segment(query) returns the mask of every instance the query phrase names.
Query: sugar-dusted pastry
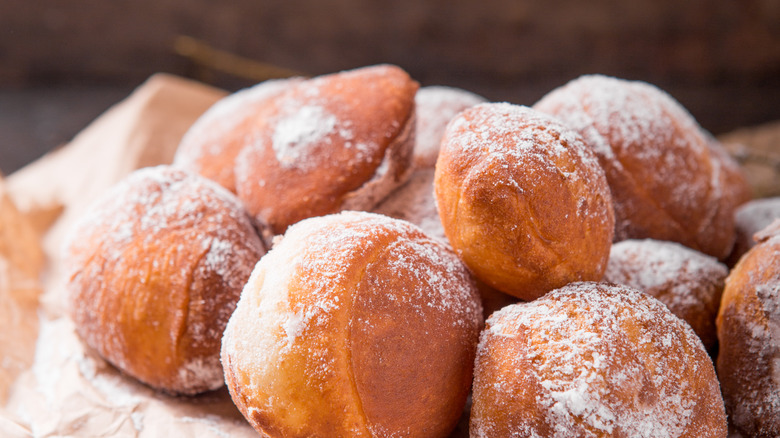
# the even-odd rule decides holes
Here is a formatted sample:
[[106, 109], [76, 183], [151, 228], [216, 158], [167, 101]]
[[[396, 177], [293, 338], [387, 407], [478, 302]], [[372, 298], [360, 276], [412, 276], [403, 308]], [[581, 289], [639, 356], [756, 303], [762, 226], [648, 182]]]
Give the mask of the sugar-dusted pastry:
[[732, 422], [745, 436], [767, 438], [780, 436], [780, 359], [780, 220], [776, 220], [756, 235], [758, 243], [743, 256], [728, 276], [717, 320], [719, 347], [717, 369], [727, 410]]
[[447, 125], [452, 118], [460, 112], [472, 106], [486, 102], [486, 98], [459, 88], [444, 86], [426, 86], [419, 89], [415, 97], [416, 109], [416, 133], [414, 153], [414, 166], [418, 169], [434, 168], [440, 147], [441, 140]]
[[196, 120], [181, 139], [176, 151], [173, 164], [211, 179], [233, 192], [236, 193], [235, 168], [237, 155], [246, 146], [247, 134], [252, 128], [261, 114], [266, 103], [292, 85], [304, 80], [298, 77], [288, 79], [268, 80], [228, 95], [218, 101]]
[[675, 316], [659, 301], [630, 287], [588, 282], [568, 285], [532, 302], [510, 305], [495, 313], [489, 318], [481, 335], [475, 367], [470, 428], [472, 438], [503, 437], [591, 437], [596, 438], [623, 437], [726, 438], [727, 424], [723, 402], [713, 364], [699, 339], [686, 323]]
[[245, 133], [246, 144], [237, 155], [235, 171], [237, 193], [251, 214], [269, 225], [274, 234], [282, 234], [288, 226], [305, 218], [348, 210], [369, 210], [409, 178], [412, 167], [415, 122], [414, 97], [419, 85], [401, 68], [389, 65], [378, 65], [316, 77], [286, 87], [284, 92], [266, 101], [254, 124]]
[[70, 233], [64, 260], [68, 274], [67, 288], [70, 312], [77, 331], [85, 343], [120, 370], [154, 388], [177, 394], [193, 394], [218, 388], [224, 383], [219, 355], [222, 333], [255, 264], [265, 251], [251, 219], [235, 196], [216, 183], [198, 175], [166, 166], [136, 170], [98, 200]]
[[260, 435], [271, 437], [447, 437], [460, 419], [469, 392], [478, 334], [483, 320], [478, 294], [465, 266], [452, 251], [408, 222], [366, 212], [346, 212], [307, 219], [292, 226], [254, 269], [223, 337], [222, 357], [227, 385], [235, 404]]
[[550, 92], [534, 105], [535, 109], [551, 114], [582, 135], [597, 156], [606, 174], [614, 201], [616, 221], [615, 239], [644, 238], [675, 241], [720, 259], [727, 257], [734, 242], [733, 213], [740, 201], [728, 186], [730, 180], [728, 170], [710, 147], [710, 138], [687, 111], [668, 94], [651, 84], [597, 75], [586, 75]]
[[435, 172], [435, 194], [443, 229], [451, 245], [478, 278], [491, 287], [525, 300], [534, 299], [551, 290], [574, 281], [600, 281], [606, 266], [613, 237], [614, 223], [612, 200], [604, 173], [594, 154], [578, 134], [550, 117], [530, 108], [504, 103], [487, 103], [472, 107], [462, 112], [451, 121], [445, 133]]
[[762, 198], [749, 201], [737, 208], [735, 215], [736, 239], [734, 247], [728, 261], [732, 266], [736, 264], [743, 255], [756, 244], [754, 235], [769, 225], [775, 220], [780, 218], [780, 197], [773, 197], [771, 198]]
[[708, 351], [714, 351], [717, 341], [715, 322], [729, 269], [713, 257], [704, 254], [674, 242], [645, 239], [630, 239], [613, 244], [609, 262], [604, 277], [605, 281], [627, 285], [653, 296], [665, 304], [674, 314], [688, 323], [699, 337]]
[[446, 238], [440, 220], [433, 191], [434, 169], [430, 169], [418, 169], [414, 171], [408, 182], [397, 189], [375, 207], [372, 211], [395, 218], [408, 221], [422, 228], [428, 234], [446, 243]]
[[429, 235], [446, 241], [437, 209], [433, 191], [434, 169], [439, 152], [441, 139], [447, 124], [458, 112], [485, 101], [482, 97], [462, 89], [443, 86], [428, 86], [420, 88], [415, 96], [416, 114], [416, 126], [414, 152], [414, 170], [408, 182], [394, 191], [378, 205], [373, 211], [393, 217], [409, 221], [419, 226]]

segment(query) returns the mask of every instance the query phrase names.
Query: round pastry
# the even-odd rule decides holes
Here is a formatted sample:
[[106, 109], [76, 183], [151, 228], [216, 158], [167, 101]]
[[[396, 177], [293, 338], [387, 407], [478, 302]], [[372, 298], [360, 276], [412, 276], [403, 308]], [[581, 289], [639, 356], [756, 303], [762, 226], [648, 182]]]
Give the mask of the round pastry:
[[218, 101], [194, 122], [182, 138], [174, 156], [173, 165], [195, 172], [219, 183], [224, 187], [235, 193], [236, 187], [234, 170], [238, 153], [246, 144], [246, 135], [253, 125], [266, 102], [281, 93], [288, 87], [303, 80], [296, 78], [263, 81], [252, 87], [231, 94]]
[[734, 266], [743, 255], [756, 244], [754, 235], [769, 225], [776, 219], [780, 218], [780, 197], [775, 197], [771, 198], [763, 198], [750, 201], [742, 205], [736, 210], [735, 217], [736, 239], [734, 247], [728, 261], [731, 266]]
[[374, 208], [374, 212], [395, 218], [408, 221], [418, 226], [430, 236], [445, 242], [447, 241], [440, 220], [433, 192], [434, 169], [418, 169], [413, 172], [408, 182], [394, 191]]
[[728, 276], [717, 321], [719, 344], [717, 367], [727, 411], [733, 424], [748, 437], [780, 437], [780, 331], [780, 219], [756, 235], [759, 243], [744, 255]]
[[708, 137], [690, 114], [668, 94], [649, 84], [590, 74], [577, 79], [549, 93], [534, 105], [535, 109], [554, 115], [582, 135], [596, 154], [606, 173], [614, 201], [616, 221], [615, 239], [645, 238], [674, 241], [721, 259], [728, 255], [733, 244], [733, 213], [738, 201], [724, 189], [726, 177], [708, 144]]
[[400, 68], [388, 64], [341, 72], [306, 80], [287, 87], [283, 93], [266, 101], [251, 130], [246, 133], [246, 146], [239, 152], [235, 169], [237, 193], [251, 214], [270, 226], [273, 233], [280, 234], [290, 225], [302, 219], [347, 210], [369, 210], [410, 176], [414, 143], [414, 97], [419, 85]]
[[447, 124], [459, 112], [477, 104], [484, 103], [486, 99], [468, 91], [457, 88], [444, 86], [427, 86], [419, 89], [415, 97], [416, 109], [416, 137], [414, 151], [414, 166], [419, 169], [434, 168], [436, 163], [440, 147], [440, 143]]
[[486, 103], [464, 110], [450, 122], [444, 136], [435, 172], [435, 195], [444, 231], [453, 248], [480, 280], [501, 291], [525, 300], [532, 300], [551, 290], [574, 281], [601, 280], [608, 258], [614, 230], [612, 203], [606, 179], [593, 153], [584, 143], [580, 136], [551, 118], [529, 108], [505, 103]]
[[470, 437], [654, 437], [695, 438], [727, 436], [727, 421], [714, 367], [701, 342], [688, 325], [676, 317], [659, 301], [630, 287], [597, 283], [573, 283], [532, 302], [511, 305], [493, 314], [481, 334], [475, 367], [470, 428]]
[[254, 265], [265, 251], [250, 218], [236, 197], [213, 181], [166, 165], [135, 171], [97, 201], [70, 234], [64, 259], [68, 270], [68, 290], [70, 313], [77, 331], [86, 344], [123, 372], [155, 388], [176, 394], [193, 394], [219, 388], [224, 383], [219, 354], [222, 333]]
[[267, 437], [383, 437], [388, 436], [447, 437], [462, 413], [471, 382], [474, 357], [482, 316], [477, 292], [464, 265], [451, 251], [410, 223], [371, 213], [345, 212], [307, 219], [292, 226], [255, 268], [223, 336], [222, 358], [227, 386], [236, 405], [256, 430]]
[[665, 304], [674, 314], [688, 323], [699, 337], [708, 351], [713, 351], [717, 341], [715, 322], [728, 271], [727, 267], [714, 258], [674, 242], [660, 241], [650, 239], [636, 240], [630, 239], [613, 244], [608, 265], [604, 277], [604, 281], [627, 285], [653, 296]]

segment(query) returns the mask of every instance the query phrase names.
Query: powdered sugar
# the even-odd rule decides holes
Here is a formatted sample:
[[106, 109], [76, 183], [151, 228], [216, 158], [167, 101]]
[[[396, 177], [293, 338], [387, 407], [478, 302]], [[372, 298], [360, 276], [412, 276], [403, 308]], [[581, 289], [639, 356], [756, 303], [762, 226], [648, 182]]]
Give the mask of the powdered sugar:
[[754, 235], [769, 225], [776, 219], [780, 218], [780, 197], [776, 197], [751, 200], [744, 204], [737, 209], [735, 215], [735, 225], [737, 229], [738, 243], [742, 244], [742, 249], [743, 253], [755, 245]]
[[[271, 143], [276, 158], [282, 166], [288, 167], [293, 166], [301, 166], [314, 161], [309, 159], [314, 147], [327, 140], [329, 135], [335, 132], [337, 124], [337, 119], [335, 115], [328, 113], [322, 106], [309, 105], [300, 107], [295, 111], [276, 120], [271, 139]], [[347, 130], [341, 130], [341, 136], [347, 139], [351, 138], [351, 133]]]
[[563, 120], [566, 125], [583, 135], [586, 141], [600, 157], [610, 160], [622, 160], [624, 156], [639, 156], [644, 162], [664, 162], [668, 165], [675, 165], [680, 156], [671, 151], [692, 147], [706, 147], [705, 144], [686, 144], [691, 139], [674, 137], [677, 130], [668, 127], [679, 124], [679, 131], [701, 134], [693, 118], [665, 92], [649, 84], [638, 81], [628, 81], [600, 75], [586, 75], [550, 92], [534, 105], [536, 109], [553, 114]]
[[237, 127], [250, 118], [271, 98], [302, 79], [296, 78], [264, 81], [248, 88], [233, 93], [219, 100], [197, 119], [183, 137], [177, 150], [173, 163], [189, 168], [201, 160], [207, 160], [209, 156], [216, 156], [225, 152], [226, 145], [224, 141]]
[[273, 100], [273, 104], [263, 113], [264, 119], [251, 134], [247, 144], [238, 155], [235, 169], [237, 193], [252, 214], [270, 226], [274, 233], [281, 234], [290, 225], [304, 218], [332, 213], [346, 209], [369, 209], [408, 178], [412, 158], [414, 118], [413, 96], [418, 86], [401, 69], [384, 66], [376, 66], [312, 78], [292, 86]]
[[[224, 380], [223, 371], [217, 354], [212, 356], [195, 358], [183, 362], [179, 369], [176, 386], [186, 388], [193, 386], [193, 382], [197, 382], [196, 386], [205, 388], [212, 390], [219, 388], [224, 385]], [[215, 338], [219, 339], [221, 337], [217, 336]]]
[[447, 124], [457, 113], [470, 107], [486, 101], [483, 97], [461, 89], [442, 86], [430, 86], [420, 88], [415, 96], [416, 112], [416, 135], [414, 155], [415, 155], [414, 164], [416, 168], [433, 168], [437, 158], [441, 140]]
[[[708, 139], [691, 115], [668, 94], [648, 83], [622, 80], [599, 75], [589, 75], [577, 79], [547, 94], [534, 108], [554, 115], [583, 136], [588, 145], [595, 151], [606, 172], [614, 197], [616, 217], [616, 240], [650, 237], [658, 239], [678, 241], [718, 257], [725, 257], [732, 243], [733, 234], [720, 230], [730, 230], [732, 220], [730, 200], [722, 200], [726, 195], [721, 186], [720, 163], [714, 161], [708, 145]], [[707, 231], [716, 228], [717, 234]]]
[[[337, 75], [327, 75], [313, 78], [298, 84], [277, 100], [277, 112], [268, 115], [268, 124], [272, 128], [270, 144], [276, 158], [283, 167], [304, 170], [310, 170], [322, 165], [324, 160], [332, 160], [331, 154], [321, 152], [338, 148], [351, 150], [352, 159], [355, 163], [370, 162], [375, 159], [376, 151], [382, 147], [380, 135], [360, 136], [353, 130], [355, 121], [359, 116], [350, 112], [355, 110], [352, 104], [341, 101], [341, 97], [330, 88], [344, 86]], [[396, 132], [401, 131], [397, 120], [388, 122]], [[346, 77], [355, 73], [343, 73]], [[366, 73], [367, 82], [371, 74]], [[362, 127], [361, 132], [367, 131]]]
[[696, 293], [698, 283], [725, 279], [728, 269], [714, 258], [690, 249], [674, 242], [668, 242], [649, 239], [642, 240], [628, 240], [615, 243], [612, 247], [610, 263], [605, 274], [605, 281], [626, 284], [648, 293], [658, 290], [659, 294], [650, 294], [657, 297], [664, 290], [680, 300], [703, 298], [689, 295]]
[[[426, 238], [422, 239], [415, 238], [402, 241], [390, 246], [386, 251], [393, 255], [386, 259], [389, 267], [396, 272], [403, 272], [415, 287], [409, 291], [397, 292], [392, 299], [408, 302], [424, 319], [429, 312], [440, 312], [454, 316], [455, 325], [474, 327], [476, 313], [482, 311], [474, 297], [474, 287], [466, 270], [454, 254], [440, 245]], [[367, 281], [375, 281], [375, 290], [388, 290], [389, 295], [394, 293], [386, 287], [378, 277]]]
[[[659, 302], [635, 290], [592, 283], [577, 283], [555, 291], [533, 302], [508, 306], [492, 315], [481, 338], [476, 368], [473, 418], [484, 437], [491, 432], [530, 429], [550, 437], [619, 435], [625, 436], [674, 438], [693, 432], [708, 436], [699, 421], [694, 415], [698, 403], [711, 403], [714, 410], [721, 402], [713, 369], [697, 337]], [[513, 413], [499, 421], [484, 413], [501, 407], [489, 404], [525, 399], [539, 409]], [[692, 391], [693, 378], [700, 379], [704, 371], [712, 382], [701, 395], [702, 387]], [[510, 350], [491, 350], [505, 344], [500, 338], [515, 346]], [[725, 433], [725, 414], [717, 430]], [[486, 370], [505, 370], [498, 374], [485, 375]], [[545, 418], [525, 418], [541, 414]], [[482, 399], [490, 393], [492, 399]], [[643, 391], [652, 391], [652, 397]], [[537, 429], [542, 423], [546, 429]]]
[[[243, 382], [240, 390], [247, 405], [245, 412], [298, 412], [312, 422], [311, 404], [327, 403], [329, 407], [338, 406], [337, 412], [328, 414], [339, 422], [342, 414], [355, 410], [359, 401], [349, 399], [359, 395], [346, 392], [334, 393], [332, 388], [356, 385], [345, 380], [352, 373], [348, 359], [352, 350], [362, 347], [361, 340], [349, 337], [373, 327], [375, 316], [372, 312], [356, 314], [357, 299], [365, 304], [374, 299], [394, 301], [406, 312], [420, 318], [440, 314], [453, 316], [453, 332], [476, 332], [481, 317], [481, 309], [476, 292], [464, 267], [454, 254], [409, 223], [370, 213], [345, 212], [340, 214], [307, 219], [293, 225], [258, 264], [225, 331], [222, 356], [227, 372]], [[378, 276], [375, 267], [381, 272], [402, 272], [410, 277], [403, 282], [415, 286], [396, 288]], [[380, 431], [382, 424], [353, 424], [358, 430], [367, 427]], [[306, 400], [299, 399], [298, 393], [308, 393]]]
[[640, 290], [662, 301], [677, 316], [689, 322], [708, 348], [715, 346], [716, 337], [714, 320], [718, 309], [728, 269], [716, 259], [673, 242], [666, 242], [647, 239], [643, 240], [627, 240], [613, 244], [604, 280], [627, 285]]
[[[487, 103], [474, 106], [450, 122], [442, 147], [453, 150], [452, 154], [470, 160], [480, 160], [480, 168], [502, 168], [507, 170], [496, 184], [512, 186], [519, 193], [526, 191], [534, 192], [537, 183], [536, 174], [561, 174], [567, 187], [576, 187], [583, 178], [603, 179], [603, 172], [594, 155], [583, 142], [579, 135], [553, 118], [529, 108], [505, 103]], [[587, 182], [588, 187], [592, 189], [592, 196], [610, 199], [606, 183]], [[583, 204], [590, 208], [577, 209], [574, 214], [584, 217], [594, 216], [607, 220], [595, 211], [596, 202]], [[523, 184], [518, 184], [519, 177], [523, 179]]]
[[718, 369], [726, 405], [733, 422], [747, 436], [776, 436], [780, 431], [780, 377], [777, 372], [780, 355], [780, 267], [780, 235], [760, 243], [746, 254], [732, 271], [728, 279], [718, 318], [718, 333], [721, 339], [718, 360]]
[[[482, 154], [494, 159], [509, 158], [520, 160], [527, 154], [536, 154], [554, 157], [566, 154], [575, 154], [581, 156], [591, 156], [575, 133], [550, 117], [526, 107], [503, 103], [478, 104], [469, 115], [477, 115], [473, 119], [465, 118], [454, 118], [452, 130], [462, 133], [459, 137], [449, 139], [468, 154]], [[546, 130], [526, 128], [545, 126]], [[469, 130], [461, 127], [468, 122]], [[578, 146], [568, 147], [570, 143]]]
[[[137, 170], [97, 201], [74, 229], [66, 246], [74, 321], [86, 342], [123, 371], [153, 385], [172, 384], [167, 390], [185, 392], [213, 389], [221, 385], [221, 374], [218, 358], [218, 341], [237, 300], [241, 287], [264, 250], [251, 221], [234, 195], [210, 180], [166, 166]], [[172, 368], [168, 376], [161, 370], [154, 375], [146, 375], [147, 365], [137, 365], [138, 358], [128, 354], [134, 339], [149, 336], [154, 339], [156, 351], [170, 351], [170, 357], [156, 358]], [[126, 320], [110, 313], [126, 306], [133, 310], [133, 314], [149, 312], [147, 316]], [[160, 313], [152, 303], [161, 300], [172, 305], [167, 312]], [[212, 356], [187, 356], [189, 351], [212, 350]], [[145, 330], [150, 332], [170, 330], [164, 334], [139, 334]], [[157, 297], [158, 290], [166, 290], [166, 297]], [[182, 341], [188, 348], [177, 348]]]
[[231, 190], [235, 190], [235, 178], [233, 174], [234, 161], [240, 150], [245, 146], [249, 136], [239, 137], [241, 132], [251, 131], [250, 127], [256, 123], [265, 106], [276, 96], [303, 79], [297, 78], [269, 80], [231, 94], [219, 100], [195, 121], [182, 138], [173, 160], [174, 165], [199, 173], [218, 182]]
[[[308, 256], [302, 258], [298, 274], [311, 273], [304, 279], [315, 292], [343, 282], [349, 266], [361, 254], [376, 250], [376, 245], [398, 245], [398, 250], [392, 250], [393, 256], [387, 260], [391, 267], [395, 265], [411, 274], [413, 282], [421, 284], [415, 291], [429, 294], [425, 300], [427, 306], [434, 307], [446, 312], [453, 312], [464, 316], [473, 315], [475, 309], [461, 306], [472, 303], [470, 297], [472, 292], [470, 280], [461, 262], [440, 244], [430, 240], [410, 223], [368, 213], [346, 212], [328, 217], [328, 221], [321, 219], [302, 221], [294, 226], [295, 232], [317, 236], [307, 242]], [[381, 243], [390, 234], [397, 243]], [[320, 303], [317, 307], [327, 309], [326, 303]], [[339, 225], [342, 221], [351, 224], [347, 226]], [[382, 279], [367, 279], [368, 282]], [[331, 254], [323, 258], [322, 254]], [[333, 299], [338, 303], [338, 296]]]

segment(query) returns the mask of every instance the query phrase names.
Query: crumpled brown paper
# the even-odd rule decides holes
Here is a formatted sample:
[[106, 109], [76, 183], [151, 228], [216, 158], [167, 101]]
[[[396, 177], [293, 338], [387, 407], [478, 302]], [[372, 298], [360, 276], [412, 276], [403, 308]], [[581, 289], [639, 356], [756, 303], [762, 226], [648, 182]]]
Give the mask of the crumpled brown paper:
[[35, 436], [146, 437], [192, 436], [197, 437], [252, 437], [257, 435], [237, 410], [225, 389], [195, 397], [174, 397], [161, 394], [123, 375], [82, 344], [66, 314], [63, 293], [64, 279], [60, 270], [60, 245], [72, 222], [96, 196], [137, 168], [171, 162], [181, 136], [196, 118], [226, 92], [170, 75], [155, 75], [124, 100], [99, 117], [66, 146], [47, 155], [8, 178], [4, 187], [0, 185], [0, 348], [3, 353], [0, 373], [0, 436], [19, 437]]
[[4, 182], [0, 176], [0, 347], [3, 353], [0, 363], [0, 401], [6, 399], [9, 389], [22, 371], [30, 366], [33, 360], [34, 346], [37, 335], [37, 301], [41, 291], [39, 275], [44, 263], [44, 255], [41, 249], [38, 235], [29, 222], [18, 210], [7, 193]]

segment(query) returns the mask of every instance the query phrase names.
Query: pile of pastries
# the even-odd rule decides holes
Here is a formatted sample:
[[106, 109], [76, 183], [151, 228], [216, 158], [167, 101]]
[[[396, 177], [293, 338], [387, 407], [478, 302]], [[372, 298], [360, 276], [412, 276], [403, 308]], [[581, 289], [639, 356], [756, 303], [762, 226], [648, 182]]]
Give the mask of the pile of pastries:
[[727, 437], [729, 425], [746, 436], [780, 437], [780, 240], [779, 203], [758, 221], [747, 180], [723, 147], [672, 97], [651, 84], [597, 75], [583, 76], [550, 92], [532, 107], [493, 102], [461, 89], [420, 85], [398, 66], [378, 65], [316, 77], [267, 81], [223, 98], [199, 118], [182, 139], [172, 164], [137, 170], [96, 201], [71, 232], [65, 249], [70, 314], [83, 341], [126, 375], [165, 393], [191, 396], [226, 385], [238, 409], [263, 437], [448, 437], [465, 414], [471, 437]]

